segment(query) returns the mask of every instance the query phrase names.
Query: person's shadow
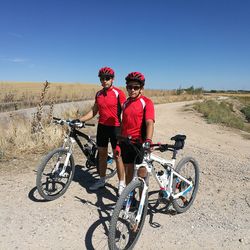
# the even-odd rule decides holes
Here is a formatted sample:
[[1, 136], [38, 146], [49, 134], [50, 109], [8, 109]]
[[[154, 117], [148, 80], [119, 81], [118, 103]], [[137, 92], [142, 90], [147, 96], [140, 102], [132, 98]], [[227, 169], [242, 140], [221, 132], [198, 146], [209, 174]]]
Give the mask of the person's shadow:
[[[113, 187], [111, 184], [107, 183], [105, 187], [93, 192], [89, 190], [90, 185], [99, 178], [96, 167], [92, 167], [88, 168], [82, 165], [75, 165], [75, 172], [72, 181], [77, 182], [82, 187], [89, 193], [93, 193], [97, 197], [97, 201], [94, 203], [85, 199], [76, 196], [74, 197], [84, 204], [88, 203], [89, 204], [94, 206], [98, 212], [99, 219], [92, 224], [86, 233], [84, 241], [86, 249], [108, 249], [107, 244], [107, 239], [109, 226], [109, 222], [111, 217], [110, 214], [113, 209], [115, 205], [117, 200], [117, 196], [112, 193], [117, 193], [117, 188]], [[39, 197], [36, 186], [29, 191], [28, 197], [35, 202], [47, 202], [49, 201]]]
[[172, 204], [169, 200], [164, 200], [166, 199], [159, 198], [159, 190], [153, 190], [155, 191], [150, 191], [148, 195], [148, 211], [147, 215], [149, 215], [149, 223], [151, 227], [157, 228], [161, 226], [161, 225], [159, 222], [153, 221], [154, 217], [154, 214], [158, 213], [171, 215], [175, 215], [177, 214], [175, 210], [173, 209]]
[[[113, 209], [114, 209], [117, 199], [117, 197], [112, 194], [108, 189], [114, 189], [114, 187], [108, 184], [107, 188], [101, 189], [96, 192], [97, 198], [97, 202], [93, 205], [97, 207], [99, 215], [99, 219], [92, 224], [89, 228], [85, 236], [84, 240], [86, 249], [92, 249], [90, 250], [101, 249], [108, 249], [108, 243], [109, 223], [111, 219]], [[165, 200], [159, 199], [158, 194], [159, 190], [149, 192], [148, 200], [147, 217], [149, 221], [150, 226], [157, 228], [161, 226], [161, 224], [153, 220], [155, 213], [160, 213], [172, 215], [176, 214], [175, 210], [172, 207], [170, 202]], [[113, 202], [108, 204], [104, 204], [103, 199], [105, 198]], [[86, 201], [79, 198], [84, 204]]]
[[[94, 192], [90, 192], [89, 188], [92, 183], [97, 180], [98, 175], [95, 167], [86, 168], [86, 167], [80, 165], [76, 165], [73, 181], [77, 182], [89, 193], [96, 194], [97, 200], [95, 203], [93, 203], [85, 199], [76, 196], [74, 197], [84, 204], [88, 203], [96, 208], [98, 212], [99, 219], [94, 222], [89, 228], [87, 232], [83, 241], [85, 245], [86, 249], [108, 249], [108, 241], [109, 223], [111, 218], [111, 214], [114, 208], [117, 201], [117, 196], [112, 193], [117, 193], [117, 188], [113, 187], [111, 184], [107, 183], [104, 188], [102, 188]], [[165, 200], [161, 200], [158, 196], [159, 190], [154, 191], [150, 191], [148, 195], [148, 205], [146, 221], [149, 215], [149, 223], [151, 227], [157, 228], [161, 226], [160, 222], [153, 221], [154, 217], [154, 214], [159, 213], [174, 215], [176, 214], [175, 210], [171, 207], [171, 203]], [[29, 193], [29, 198], [36, 202], [47, 202], [46, 200], [38, 198], [36, 194], [37, 190], [35, 186]]]
[[86, 249], [108, 249], [108, 242], [107, 240], [109, 228], [109, 222], [111, 218], [111, 213], [117, 201], [117, 196], [113, 194], [117, 191], [115, 187], [108, 183], [105, 186], [105, 187], [93, 192], [89, 191], [89, 186], [96, 180], [95, 175], [96, 173], [92, 169], [84, 170], [77, 168], [74, 179], [76, 181], [84, 188], [85, 188], [87, 192], [91, 193], [96, 194], [97, 200], [95, 203], [92, 203], [76, 196], [75, 197], [84, 204], [87, 203], [93, 206], [97, 209], [99, 219], [92, 224], [89, 228], [85, 236], [84, 241]]

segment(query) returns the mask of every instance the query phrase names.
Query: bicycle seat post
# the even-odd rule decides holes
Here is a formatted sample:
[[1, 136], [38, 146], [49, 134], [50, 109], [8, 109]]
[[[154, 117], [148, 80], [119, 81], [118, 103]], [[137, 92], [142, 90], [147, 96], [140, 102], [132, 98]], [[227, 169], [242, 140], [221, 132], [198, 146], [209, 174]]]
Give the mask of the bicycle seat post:
[[173, 154], [172, 159], [176, 159], [177, 151], [176, 149], [173, 149]]

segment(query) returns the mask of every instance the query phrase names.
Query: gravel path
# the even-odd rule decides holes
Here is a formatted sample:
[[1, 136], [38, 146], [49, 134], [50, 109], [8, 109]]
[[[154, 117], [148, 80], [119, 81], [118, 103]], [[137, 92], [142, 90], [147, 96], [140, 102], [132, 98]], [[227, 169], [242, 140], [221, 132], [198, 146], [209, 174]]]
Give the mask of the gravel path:
[[[200, 165], [200, 187], [194, 205], [185, 213], [178, 215], [173, 214], [168, 210], [150, 206], [142, 234], [135, 249], [174, 249], [178, 248], [193, 249], [250, 249], [250, 140], [244, 140], [240, 132], [215, 125], [207, 124], [199, 115], [186, 108], [186, 102], [156, 105], [156, 119], [154, 141], [170, 142], [169, 138], [178, 133], [186, 134], [187, 138], [184, 150], [180, 151], [177, 160], [183, 156], [192, 155], [197, 159]], [[36, 167], [42, 156], [27, 155], [21, 159], [14, 159], [7, 163], [0, 162], [1, 186], [0, 201], [0, 249], [107, 249], [107, 240], [106, 235], [112, 209], [116, 201], [116, 195], [117, 177], [113, 177], [105, 188], [95, 193], [88, 192], [88, 188], [95, 178], [94, 171], [77, 168], [75, 177], [69, 189], [63, 197], [51, 202], [44, 202], [38, 195], [35, 187]], [[153, 199], [156, 194], [157, 186], [152, 178], [150, 188], [149, 199]], [[85, 161], [81, 154], [76, 154], [76, 164], [83, 166]]]

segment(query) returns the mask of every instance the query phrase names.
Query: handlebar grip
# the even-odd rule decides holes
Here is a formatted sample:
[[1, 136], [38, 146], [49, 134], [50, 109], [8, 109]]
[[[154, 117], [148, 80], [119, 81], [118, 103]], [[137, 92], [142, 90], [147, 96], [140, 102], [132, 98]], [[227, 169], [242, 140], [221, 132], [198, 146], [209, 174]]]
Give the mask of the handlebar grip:
[[95, 124], [84, 123], [85, 126], [95, 126]]
[[55, 117], [53, 117], [53, 121], [54, 120], [60, 121], [62, 119]]

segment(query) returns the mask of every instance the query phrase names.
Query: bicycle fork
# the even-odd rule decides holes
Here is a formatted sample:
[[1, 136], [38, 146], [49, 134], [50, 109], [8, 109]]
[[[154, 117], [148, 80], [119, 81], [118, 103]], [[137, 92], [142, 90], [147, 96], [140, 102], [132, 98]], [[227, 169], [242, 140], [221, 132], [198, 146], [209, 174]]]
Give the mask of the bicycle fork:
[[138, 226], [141, 219], [142, 213], [142, 212], [144, 205], [146, 197], [147, 192], [148, 190], [148, 186], [146, 184], [145, 180], [143, 178], [139, 178], [141, 182], [142, 180], [143, 184], [143, 190], [142, 192], [140, 201], [139, 206], [138, 212], [136, 216], [135, 221], [137, 225]]
[[148, 185], [147, 187], [145, 180], [143, 178], [137, 177], [139, 180], [143, 182], [143, 189], [141, 194], [139, 194], [140, 200], [138, 210], [139, 211], [135, 214], [130, 214], [129, 210], [130, 208], [131, 202], [133, 198], [133, 194], [131, 194], [127, 202], [125, 210], [125, 214], [127, 214], [127, 218], [129, 218], [131, 225], [131, 227], [132, 231], [136, 232], [137, 229], [141, 219], [143, 213], [143, 209], [145, 202], [146, 197], [148, 189]]
[[[60, 177], [67, 177], [65, 171], [66, 173], [66, 169], [68, 165], [71, 154], [72, 156], [73, 147], [73, 143], [75, 143], [75, 139], [71, 137], [69, 138], [67, 138], [64, 143], [63, 147], [67, 149], [68, 150], [66, 156], [65, 160], [63, 164], [63, 166], [61, 170], [60, 169], [59, 166], [60, 168], [61, 160], [62, 156], [60, 155], [58, 158], [55, 168], [52, 173], [54, 173], [59, 170], [60, 170], [60, 171], [58, 175]], [[67, 148], [65, 144], [67, 143], [68, 139], [70, 139], [70, 144]]]

